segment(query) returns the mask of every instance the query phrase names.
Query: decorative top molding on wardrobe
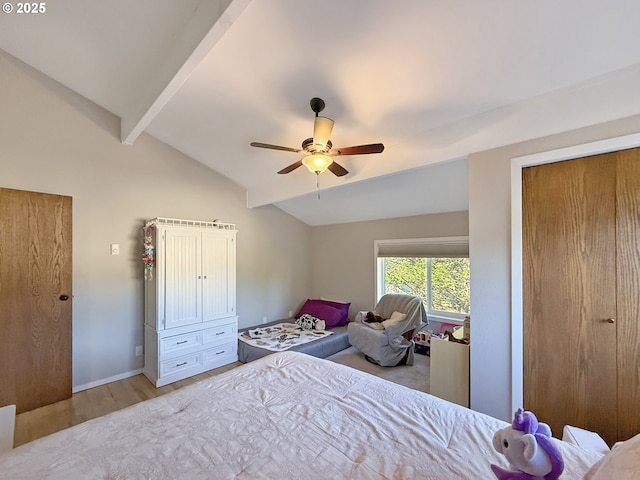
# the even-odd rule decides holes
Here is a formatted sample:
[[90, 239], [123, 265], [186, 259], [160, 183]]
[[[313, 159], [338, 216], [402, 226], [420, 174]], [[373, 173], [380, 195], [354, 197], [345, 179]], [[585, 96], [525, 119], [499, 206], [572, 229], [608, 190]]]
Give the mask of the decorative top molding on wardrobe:
[[151, 225], [174, 226], [196, 227], [201, 228], [207, 228], [225, 230], [236, 230], [236, 224], [218, 222], [217, 220], [209, 221], [190, 220], [184, 219], [178, 219], [162, 217], [157, 217], [157, 218], [150, 220], [145, 224], [145, 228]]

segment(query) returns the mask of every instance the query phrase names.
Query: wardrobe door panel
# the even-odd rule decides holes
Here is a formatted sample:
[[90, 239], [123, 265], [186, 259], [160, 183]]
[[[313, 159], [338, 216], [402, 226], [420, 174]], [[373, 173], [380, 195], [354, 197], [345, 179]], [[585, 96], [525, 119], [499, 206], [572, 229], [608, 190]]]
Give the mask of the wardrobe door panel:
[[166, 321], [165, 328], [173, 328], [202, 322], [201, 289], [202, 289], [200, 259], [201, 235], [199, 231], [194, 229], [167, 229], [165, 233], [164, 266], [165, 317]]
[[226, 232], [206, 232], [202, 233], [202, 261], [203, 283], [203, 311], [204, 321], [214, 320], [235, 315], [235, 252], [233, 240]]

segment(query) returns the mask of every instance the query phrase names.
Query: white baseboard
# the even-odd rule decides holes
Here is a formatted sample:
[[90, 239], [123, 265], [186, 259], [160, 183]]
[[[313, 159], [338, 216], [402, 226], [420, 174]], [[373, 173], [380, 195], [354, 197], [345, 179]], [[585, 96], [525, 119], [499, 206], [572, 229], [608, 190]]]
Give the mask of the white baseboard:
[[99, 386], [116, 381], [131, 377], [142, 373], [142, 369], [136, 369], [136, 370], [120, 374], [110, 377], [92, 382], [82, 385], [72, 387], [72, 393], [76, 393], [85, 390]]

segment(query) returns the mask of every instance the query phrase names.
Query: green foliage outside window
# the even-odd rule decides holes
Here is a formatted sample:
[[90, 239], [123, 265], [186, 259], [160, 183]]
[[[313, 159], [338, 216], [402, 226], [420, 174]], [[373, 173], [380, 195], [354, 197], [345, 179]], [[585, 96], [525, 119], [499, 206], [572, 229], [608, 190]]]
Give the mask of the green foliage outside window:
[[469, 262], [469, 258], [438, 258], [431, 260], [431, 309], [435, 310], [459, 313], [470, 313], [470, 290], [469, 281], [470, 275]]
[[427, 272], [426, 267], [428, 261], [424, 258], [386, 257], [384, 263], [385, 293], [397, 293], [418, 296], [422, 298], [425, 305], [427, 300], [425, 287], [427, 278]]
[[[422, 298], [425, 306], [429, 310], [466, 314], [470, 313], [470, 292], [469, 285], [470, 271], [468, 258], [437, 258], [429, 259], [421, 257], [386, 257], [384, 261], [384, 271], [385, 293], [400, 293], [418, 296]], [[429, 282], [431, 286], [430, 296], [428, 290]]]

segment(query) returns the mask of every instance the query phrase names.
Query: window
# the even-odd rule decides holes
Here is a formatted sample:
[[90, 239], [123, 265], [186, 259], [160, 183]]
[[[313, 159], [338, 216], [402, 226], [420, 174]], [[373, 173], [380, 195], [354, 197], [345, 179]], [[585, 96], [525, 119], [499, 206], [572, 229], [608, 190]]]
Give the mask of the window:
[[432, 319], [454, 319], [463, 320], [470, 312], [470, 291], [469, 287], [470, 269], [468, 254], [468, 237], [448, 237], [435, 239], [387, 240], [376, 242], [377, 272], [377, 288], [378, 298], [387, 293], [400, 293], [414, 295], [421, 297], [428, 314]]

